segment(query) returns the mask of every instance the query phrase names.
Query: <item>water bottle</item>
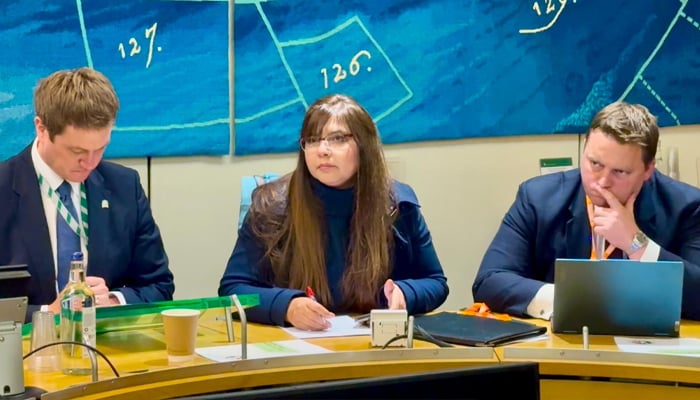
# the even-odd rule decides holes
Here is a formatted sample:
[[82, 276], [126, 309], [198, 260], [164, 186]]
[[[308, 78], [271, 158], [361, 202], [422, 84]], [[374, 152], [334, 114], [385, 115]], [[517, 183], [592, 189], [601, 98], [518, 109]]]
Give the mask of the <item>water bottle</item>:
[[[72, 257], [68, 283], [59, 295], [61, 308], [60, 317], [60, 340], [82, 343], [95, 347], [96, 343], [96, 321], [95, 298], [94, 293], [85, 282], [85, 269], [82, 252], [75, 252]], [[92, 373], [92, 363], [91, 358], [95, 359], [89, 349], [83, 346], [65, 343], [62, 347], [62, 355], [61, 360], [63, 373], [73, 375], [86, 375]]]

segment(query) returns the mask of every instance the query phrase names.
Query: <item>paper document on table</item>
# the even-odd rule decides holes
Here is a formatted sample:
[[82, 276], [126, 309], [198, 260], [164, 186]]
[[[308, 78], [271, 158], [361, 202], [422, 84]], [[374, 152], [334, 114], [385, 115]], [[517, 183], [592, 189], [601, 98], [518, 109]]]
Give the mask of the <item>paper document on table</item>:
[[523, 343], [527, 343], [545, 341], [549, 341], [550, 339], [550, 335], [548, 334], [542, 334], [540, 335], [532, 336], [524, 338], [511, 341], [508, 342], [508, 344]]
[[700, 357], [700, 339], [692, 338], [658, 338], [636, 337], [615, 337], [614, 340], [620, 350], [626, 352], [647, 353], [669, 355], [689, 356], [694, 357]]
[[327, 320], [332, 324], [329, 329], [322, 331], [308, 331], [296, 328], [283, 328], [283, 330], [299, 339], [304, 339], [330, 337], [351, 336], [360, 336], [364, 335], [368, 336], [372, 333], [369, 327], [359, 326], [356, 320], [349, 316], [337, 316]]
[[[280, 341], [248, 344], [247, 349], [247, 359], [254, 359], [301, 355], [328, 353], [331, 351], [322, 347], [308, 343], [302, 340], [289, 340], [285, 341]], [[205, 358], [218, 362], [227, 362], [241, 359], [241, 344], [228, 345], [200, 348], [196, 348], [196, 353]]]

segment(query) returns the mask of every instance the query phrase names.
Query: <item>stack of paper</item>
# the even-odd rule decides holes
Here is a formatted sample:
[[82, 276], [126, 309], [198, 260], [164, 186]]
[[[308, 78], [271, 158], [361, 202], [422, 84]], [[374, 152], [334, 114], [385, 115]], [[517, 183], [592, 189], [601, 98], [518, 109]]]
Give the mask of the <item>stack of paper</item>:
[[[247, 349], [247, 359], [254, 359], [302, 355], [328, 353], [331, 351], [319, 346], [314, 345], [301, 340], [289, 340], [287, 341], [281, 341], [261, 343], [248, 344]], [[218, 362], [229, 362], [241, 359], [241, 344], [228, 345], [202, 348], [196, 348], [196, 353], [205, 358]]]
[[345, 315], [347, 316], [338, 316], [327, 320], [332, 324], [329, 329], [322, 331], [308, 331], [296, 328], [282, 328], [288, 333], [299, 339], [304, 339], [330, 337], [353, 336], [371, 335], [371, 331], [369, 327], [361, 326], [352, 317]]

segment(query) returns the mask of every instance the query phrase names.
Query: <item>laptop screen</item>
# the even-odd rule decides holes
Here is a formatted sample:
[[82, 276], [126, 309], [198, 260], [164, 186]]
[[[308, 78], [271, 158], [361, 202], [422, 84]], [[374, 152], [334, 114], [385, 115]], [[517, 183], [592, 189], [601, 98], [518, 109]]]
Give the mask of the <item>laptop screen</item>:
[[665, 336], [678, 337], [680, 328], [683, 275], [683, 263], [679, 261], [667, 261], [645, 262], [618, 259], [602, 260], [574, 259], [556, 259], [555, 264], [555, 289], [552, 320], [552, 331], [556, 333], [581, 333], [585, 325], [591, 334], [643, 336]]

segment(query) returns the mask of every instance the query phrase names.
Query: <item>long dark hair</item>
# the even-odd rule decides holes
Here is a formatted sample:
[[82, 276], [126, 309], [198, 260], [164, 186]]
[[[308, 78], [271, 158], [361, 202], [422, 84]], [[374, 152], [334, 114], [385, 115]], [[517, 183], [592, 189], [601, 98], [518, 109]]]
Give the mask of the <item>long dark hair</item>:
[[[393, 243], [392, 226], [396, 216], [391, 181], [383, 153], [381, 141], [376, 127], [368, 112], [351, 97], [343, 95], [330, 95], [320, 99], [310, 106], [305, 116], [300, 133], [300, 138], [318, 137], [331, 118], [346, 124], [358, 146], [358, 168], [354, 178], [354, 207], [350, 228], [350, 238], [341, 285], [343, 304], [336, 305], [335, 310], [365, 312], [376, 306], [381, 287], [390, 274], [392, 266], [391, 258]], [[304, 152], [300, 149], [296, 168], [293, 172], [256, 190], [250, 210], [253, 232], [264, 244], [271, 267], [270, 281], [278, 286], [302, 289], [309, 285], [315, 289], [317, 298], [324, 304], [333, 304], [326, 272], [325, 246], [326, 230], [322, 206], [312, 190], [312, 177], [305, 160]]]

